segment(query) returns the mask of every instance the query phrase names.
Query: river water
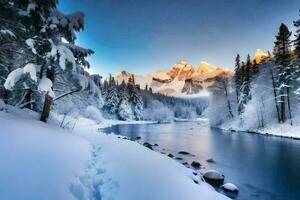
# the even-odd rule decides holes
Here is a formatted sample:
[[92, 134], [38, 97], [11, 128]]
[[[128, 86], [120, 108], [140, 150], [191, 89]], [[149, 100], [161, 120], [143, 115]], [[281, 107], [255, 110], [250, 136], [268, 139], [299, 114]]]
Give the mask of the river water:
[[[245, 133], [233, 132], [225, 132], [221, 130], [210, 128], [207, 124], [199, 122], [176, 122], [168, 124], [137, 124], [117, 125], [104, 129], [104, 132], [109, 133], [113, 132], [134, 139], [138, 136], [141, 137], [140, 143], [148, 142], [152, 144], [159, 144], [154, 149], [167, 154], [171, 153], [176, 157], [184, 158], [178, 162], [190, 162], [194, 160], [199, 161], [204, 168], [217, 170], [225, 174], [225, 182], [231, 182], [238, 186], [241, 192], [234, 199], [247, 200], [300, 200], [300, 140], [295, 140], [276, 137]], [[178, 151], [187, 151], [195, 156], [183, 155], [179, 155]], [[212, 158], [216, 162], [210, 163], [205, 160]]]

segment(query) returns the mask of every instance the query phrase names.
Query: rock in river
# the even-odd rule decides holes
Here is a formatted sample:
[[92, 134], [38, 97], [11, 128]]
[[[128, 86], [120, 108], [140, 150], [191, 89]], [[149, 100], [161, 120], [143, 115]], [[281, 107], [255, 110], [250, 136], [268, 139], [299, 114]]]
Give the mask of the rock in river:
[[190, 155], [190, 153], [185, 151], [179, 151], [178, 154], [186, 155]]
[[210, 158], [206, 160], [208, 163], [214, 163], [216, 161], [214, 159]]
[[210, 170], [206, 171], [203, 175], [203, 178], [209, 183], [216, 186], [220, 186], [224, 181], [224, 175], [219, 172], [215, 170]]
[[223, 190], [235, 193], [238, 193], [239, 191], [239, 189], [234, 184], [230, 183], [226, 183], [220, 187], [223, 189]]

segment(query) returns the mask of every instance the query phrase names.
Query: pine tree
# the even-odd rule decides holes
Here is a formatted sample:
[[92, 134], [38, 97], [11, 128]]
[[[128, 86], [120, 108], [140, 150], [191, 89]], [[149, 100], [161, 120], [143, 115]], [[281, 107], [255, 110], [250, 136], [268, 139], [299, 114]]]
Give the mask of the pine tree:
[[114, 80], [112, 77], [110, 80], [111, 84], [108, 88], [105, 96], [104, 97], [104, 107], [103, 107], [109, 114], [113, 115], [117, 115], [118, 110], [118, 106], [119, 102], [118, 93], [116, 85], [114, 84]]
[[143, 107], [142, 100], [140, 93], [136, 86], [130, 83], [128, 83], [128, 87], [129, 95], [130, 98], [129, 101], [136, 120], [141, 120], [142, 118], [142, 111]]
[[[293, 43], [295, 50], [295, 57], [293, 61], [294, 74], [295, 78], [298, 83], [296, 86], [296, 90], [294, 92], [297, 96], [298, 100], [300, 97], [300, 89], [299, 85], [300, 79], [297, 77], [300, 77], [300, 19], [294, 21], [294, 25], [296, 29], [295, 37], [295, 41], [294, 39]], [[299, 11], [300, 13], [300, 10]], [[300, 17], [300, 14], [299, 15]]]
[[[79, 12], [67, 15], [65, 15], [57, 9], [58, 0], [39, 1], [41, 0], [33, 0], [29, 1], [15, 1], [8, 4], [5, 10], [10, 10], [9, 5], [13, 5], [14, 10], [11, 10], [11, 14], [15, 17], [7, 16], [1, 17], [0, 26], [2, 30], [3, 20], [7, 24], [15, 24], [19, 29], [10, 25], [8, 33], [18, 39], [15, 45], [19, 48], [15, 49], [11, 48], [14, 55], [20, 55], [22, 63], [13, 63], [13, 69], [11, 66], [4, 74], [2, 69], [0, 73], [5, 75], [5, 82], [6, 90], [9, 88], [12, 97], [18, 96], [19, 100], [17, 104], [28, 105], [32, 110], [34, 105], [36, 111], [42, 111], [40, 120], [46, 122], [49, 115], [54, 96], [53, 87], [56, 83], [58, 76], [64, 76], [61, 74], [69, 74], [77, 75], [80, 67], [89, 67], [88, 63], [85, 59], [85, 57], [92, 54], [92, 50], [79, 47], [75, 45], [75, 41], [76, 37], [75, 32], [82, 30], [84, 25], [83, 20], [83, 14]], [[63, 43], [61, 38], [65, 38], [69, 43]], [[59, 95], [62, 96], [67, 95], [74, 91]], [[39, 103], [44, 101], [43, 106]], [[1, 14], [6, 13], [1, 10]], [[91, 88], [92, 84], [87, 84]]]
[[[240, 56], [238, 53], [235, 60], [235, 74], [234, 79], [235, 83], [235, 87], [237, 102], [239, 105], [239, 99], [241, 87], [243, 81], [242, 80], [242, 74], [240, 60]], [[238, 113], [240, 114], [240, 109], [238, 109]], [[239, 108], [239, 106], [237, 107]]]
[[294, 70], [292, 69], [291, 60], [291, 44], [290, 37], [292, 33], [285, 24], [281, 24], [278, 34], [276, 35], [276, 39], [274, 43], [274, 47], [273, 52], [275, 59], [275, 70], [274, 70], [276, 74], [275, 79], [275, 83], [276, 91], [278, 91], [278, 95], [280, 99], [276, 99], [276, 103], [278, 103], [280, 111], [279, 110], [280, 115], [279, 122], [286, 122], [286, 103], [288, 107], [288, 111], [290, 119], [292, 118], [291, 114], [290, 101], [290, 90], [291, 86], [290, 83], [292, 78], [291, 74]]
[[118, 113], [119, 119], [124, 120], [132, 120], [134, 117], [134, 115], [132, 111], [131, 107], [129, 103], [129, 96], [127, 88], [127, 86], [124, 79], [119, 87], [118, 94], [119, 101], [118, 108]]
[[[294, 42], [293, 40], [294, 45], [297, 58], [300, 58], [300, 19], [299, 19], [295, 21], [294, 20], [294, 25], [296, 29], [295, 38]], [[300, 13], [300, 10], [299, 11]], [[300, 14], [299, 15], [300, 17]]]

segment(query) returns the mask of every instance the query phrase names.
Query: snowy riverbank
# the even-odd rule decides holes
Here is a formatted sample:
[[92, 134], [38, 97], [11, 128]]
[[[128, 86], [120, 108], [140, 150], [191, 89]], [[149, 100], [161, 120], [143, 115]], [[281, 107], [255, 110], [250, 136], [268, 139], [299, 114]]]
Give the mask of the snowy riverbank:
[[272, 136], [288, 138], [293, 139], [300, 139], [300, 127], [299, 125], [295, 125], [291, 126], [289, 123], [281, 124], [275, 124], [275, 122], [272, 126], [264, 127], [266, 128], [255, 129], [251, 129], [249, 130], [244, 128], [240, 126], [238, 126], [233, 123], [228, 123], [215, 127], [218, 128], [219, 128], [225, 131], [238, 132], [238, 131], [242, 132], [259, 134]]
[[[170, 158], [166, 156], [150, 150], [135, 142], [128, 140], [120, 139], [115, 135], [99, 134], [98, 129], [105, 126], [118, 123], [114, 122], [99, 125], [92, 120], [85, 118], [79, 118], [73, 132], [58, 128], [58, 124], [53, 118], [49, 124], [45, 124], [37, 120], [35, 113], [28, 111], [21, 111], [10, 107], [0, 111], [0, 150], [2, 162], [0, 173], [1, 179], [0, 199], [57, 199], [78, 199], [82, 200], [93, 199], [106, 199], [127, 200], [142, 199], [161, 200], [165, 199], [184, 200], [202, 199], [207, 200], [214, 199], [219, 200], [228, 198], [218, 193], [209, 185], [201, 180], [200, 176], [195, 176], [192, 170], [187, 168]], [[193, 180], [199, 181], [197, 185]]]

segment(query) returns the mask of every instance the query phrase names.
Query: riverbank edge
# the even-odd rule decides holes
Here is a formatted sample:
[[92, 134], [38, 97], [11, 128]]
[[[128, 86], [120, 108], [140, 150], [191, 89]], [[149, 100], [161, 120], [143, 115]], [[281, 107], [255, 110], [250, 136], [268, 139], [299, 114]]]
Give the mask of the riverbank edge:
[[[264, 131], [266, 130], [242, 130], [229, 128], [225, 128], [220, 126], [211, 126], [209, 127], [214, 128], [222, 130], [224, 132], [228, 132], [235, 133], [240, 132], [249, 134], [253, 134], [267, 136], [275, 137], [280, 138], [295, 140], [300, 140], [300, 131], [298, 137], [285, 135], [278, 134], [274, 134], [267, 132]], [[300, 130], [300, 127], [299, 128]]]

